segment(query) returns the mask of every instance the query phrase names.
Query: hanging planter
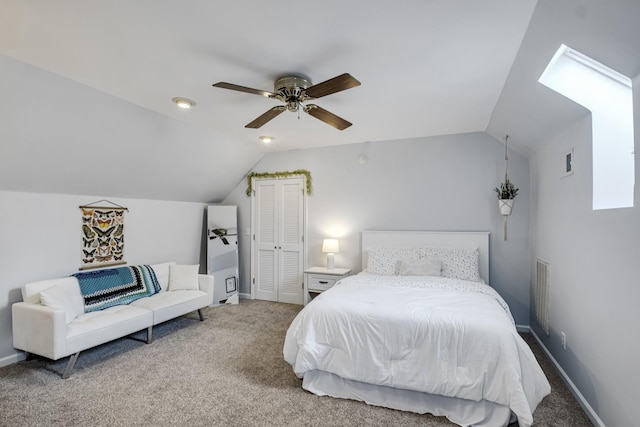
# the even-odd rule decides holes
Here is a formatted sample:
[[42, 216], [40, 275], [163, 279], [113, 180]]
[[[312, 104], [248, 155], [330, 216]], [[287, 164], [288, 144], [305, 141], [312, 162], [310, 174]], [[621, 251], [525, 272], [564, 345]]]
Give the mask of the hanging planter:
[[500, 211], [501, 215], [510, 215], [513, 207], [513, 202], [518, 192], [518, 188], [517, 188], [510, 182], [505, 173], [505, 181], [501, 183], [499, 187], [494, 188], [494, 190], [498, 196], [498, 204]]
[[513, 199], [498, 199], [498, 204], [501, 215], [506, 216], [510, 215], [513, 207]]
[[493, 189], [497, 193], [498, 201], [498, 205], [500, 212], [504, 217], [504, 240], [507, 241], [507, 217], [512, 213], [514, 199], [518, 193], [519, 189], [514, 186], [514, 184], [509, 181], [508, 174], [508, 161], [507, 144], [509, 136], [505, 135], [505, 168], [504, 181], [497, 187]]

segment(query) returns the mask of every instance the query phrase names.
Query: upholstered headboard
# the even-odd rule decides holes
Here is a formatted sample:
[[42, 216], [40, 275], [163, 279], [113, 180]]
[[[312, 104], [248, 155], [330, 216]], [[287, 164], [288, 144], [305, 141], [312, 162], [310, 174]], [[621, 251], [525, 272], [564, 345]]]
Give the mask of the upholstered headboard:
[[480, 276], [489, 284], [489, 232], [457, 232], [435, 231], [379, 231], [367, 230], [362, 232], [362, 270], [366, 269], [367, 265], [369, 248], [376, 247], [444, 247], [467, 248], [477, 248], [479, 252], [479, 264]]

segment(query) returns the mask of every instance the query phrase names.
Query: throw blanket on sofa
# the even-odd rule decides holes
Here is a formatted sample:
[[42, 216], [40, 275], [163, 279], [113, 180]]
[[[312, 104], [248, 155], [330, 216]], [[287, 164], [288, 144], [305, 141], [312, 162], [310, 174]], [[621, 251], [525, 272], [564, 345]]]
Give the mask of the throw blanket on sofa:
[[148, 265], [139, 265], [77, 273], [72, 275], [78, 279], [81, 292], [85, 302], [85, 312], [90, 312], [100, 310], [117, 305], [128, 304], [138, 299], [152, 295], [160, 291], [160, 285], [152, 268]]

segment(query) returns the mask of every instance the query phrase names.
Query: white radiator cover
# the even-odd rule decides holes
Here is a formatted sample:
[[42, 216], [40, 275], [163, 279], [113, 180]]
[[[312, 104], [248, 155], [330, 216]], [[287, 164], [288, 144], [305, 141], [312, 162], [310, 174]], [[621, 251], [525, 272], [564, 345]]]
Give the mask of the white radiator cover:
[[535, 307], [536, 321], [548, 337], [549, 333], [549, 263], [543, 261], [537, 258], [536, 263], [536, 282], [534, 300]]

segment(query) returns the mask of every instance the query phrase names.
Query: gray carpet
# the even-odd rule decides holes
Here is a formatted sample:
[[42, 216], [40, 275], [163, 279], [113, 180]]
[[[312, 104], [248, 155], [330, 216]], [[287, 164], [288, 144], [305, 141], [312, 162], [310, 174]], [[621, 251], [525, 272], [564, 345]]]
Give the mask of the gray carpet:
[[[303, 390], [291, 367], [283, 360], [282, 349], [286, 329], [299, 310], [299, 306], [261, 301], [242, 300], [239, 305], [205, 309], [205, 322], [199, 322], [196, 313], [154, 327], [154, 342], [149, 345], [129, 338], [121, 339], [81, 353], [72, 376], [66, 380], [61, 379], [67, 359], [54, 362], [37, 358], [0, 369], [0, 426], [183, 426], [335, 426], [356, 425], [379, 426], [452, 426], [445, 418], [403, 412], [371, 406], [358, 402], [313, 395]], [[544, 399], [534, 414], [535, 426], [591, 426], [590, 422], [564, 385], [531, 337], [525, 335], [552, 384], [552, 394]]]

